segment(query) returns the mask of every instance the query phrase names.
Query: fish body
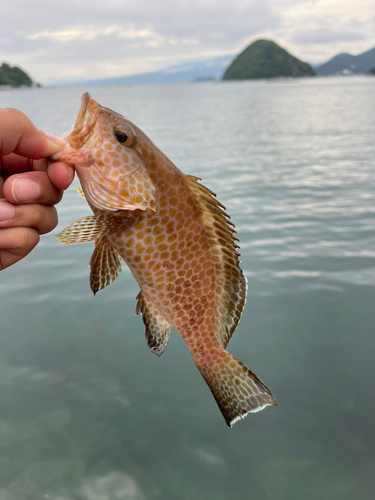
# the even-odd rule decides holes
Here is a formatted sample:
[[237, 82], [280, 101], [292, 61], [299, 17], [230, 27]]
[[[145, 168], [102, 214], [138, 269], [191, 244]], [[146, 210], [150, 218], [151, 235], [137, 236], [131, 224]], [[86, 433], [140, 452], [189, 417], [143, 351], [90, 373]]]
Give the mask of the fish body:
[[85, 93], [73, 128], [65, 134], [67, 145], [54, 159], [74, 164], [82, 187], [81, 195], [85, 197], [94, 214], [71, 225], [58, 235], [59, 240], [65, 243], [95, 241], [95, 248], [90, 263], [90, 284], [94, 293], [108, 285], [116, 278], [121, 270], [121, 258], [126, 262], [141, 289], [137, 299], [136, 313], [142, 315], [147, 343], [152, 351], [160, 356], [166, 348], [172, 326], [178, 331], [190, 351], [195, 363], [211, 390], [228, 426], [247, 414], [277, 403], [271, 392], [259, 378], [225, 349], [240, 319], [246, 299], [246, 281], [240, 268], [233, 226], [214, 194], [198, 182], [198, 178], [183, 174], [138, 127], [117, 113], [100, 105]]

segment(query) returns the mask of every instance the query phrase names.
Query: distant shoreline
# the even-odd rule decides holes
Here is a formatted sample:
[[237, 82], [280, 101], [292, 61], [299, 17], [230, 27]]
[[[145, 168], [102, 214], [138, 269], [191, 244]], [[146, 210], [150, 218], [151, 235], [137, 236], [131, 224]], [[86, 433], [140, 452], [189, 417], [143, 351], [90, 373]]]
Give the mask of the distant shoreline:
[[14, 87], [6, 85], [0, 87], [0, 92], [13, 91], [38, 90], [48, 90], [79, 87], [83, 88], [90, 87], [123, 87], [165, 85], [179, 85], [192, 84], [197, 85], [202, 84], [206, 85], [215, 84], [245, 84], [249, 82], [281, 83], [285, 84], [298, 82], [301, 83], [312, 80], [321, 82], [335, 79], [348, 82], [354, 79], [373, 80], [374, 76], [367, 74], [357, 74], [345, 75], [339, 74], [337, 75], [319, 75], [312, 77], [281, 77], [257, 79], [226, 80], [226, 81], [210, 79], [211, 80], [192, 80], [172, 82], [116, 83], [95, 83], [95, 81], [85, 81], [45, 84], [40, 87]]

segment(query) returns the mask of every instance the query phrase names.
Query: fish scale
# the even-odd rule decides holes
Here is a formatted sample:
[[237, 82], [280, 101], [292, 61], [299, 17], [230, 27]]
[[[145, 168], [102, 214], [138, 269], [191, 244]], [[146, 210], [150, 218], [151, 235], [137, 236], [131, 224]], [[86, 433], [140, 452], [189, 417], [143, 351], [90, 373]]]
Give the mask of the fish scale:
[[73, 128], [65, 136], [67, 144], [53, 159], [74, 164], [82, 187], [81, 192], [95, 215], [72, 224], [57, 237], [64, 243], [95, 241], [95, 248], [90, 263], [90, 284], [94, 293], [113, 282], [121, 271], [121, 257], [126, 263], [141, 289], [137, 299], [136, 313], [142, 315], [147, 343], [152, 352], [160, 356], [166, 349], [172, 326], [176, 329], [189, 349], [196, 365], [209, 387], [229, 427], [249, 413], [258, 411], [269, 405], [277, 405], [275, 398], [263, 382], [242, 363], [225, 349], [239, 322], [245, 304], [247, 284], [239, 264], [238, 244], [233, 225], [213, 192], [202, 185], [199, 178], [183, 174], [154, 144], [140, 129], [118, 113], [102, 106], [85, 93], [81, 99], [81, 107]]

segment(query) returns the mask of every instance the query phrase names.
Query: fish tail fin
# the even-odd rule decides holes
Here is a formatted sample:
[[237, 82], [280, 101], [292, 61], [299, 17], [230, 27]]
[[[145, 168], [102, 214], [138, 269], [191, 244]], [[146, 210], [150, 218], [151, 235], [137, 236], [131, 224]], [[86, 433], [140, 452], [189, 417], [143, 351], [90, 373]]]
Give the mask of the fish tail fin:
[[202, 362], [203, 358], [195, 359], [195, 363], [210, 389], [228, 426], [231, 427], [238, 420], [245, 417], [249, 412], [257, 412], [270, 405], [277, 405], [276, 400], [272, 393], [263, 382], [240, 361], [222, 348], [216, 350]]

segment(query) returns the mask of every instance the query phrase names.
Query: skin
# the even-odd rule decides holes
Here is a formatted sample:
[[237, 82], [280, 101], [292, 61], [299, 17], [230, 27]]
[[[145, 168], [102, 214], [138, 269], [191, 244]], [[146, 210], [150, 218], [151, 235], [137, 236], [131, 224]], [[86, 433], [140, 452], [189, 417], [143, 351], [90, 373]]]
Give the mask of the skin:
[[38, 244], [40, 235], [50, 232], [56, 227], [58, 219], [56, 210], [54, 206], [62, 199], [63, 190], [68, 188], [74, 177], [74, 169], [69, 165], [62, 162], [49, 162], [48, 157], [58, 152], [63, 148], [65, 141], [41, 131], [20, 111], [13, 109], [0, 109], [0, 270], [7, 268], [25, 257]]

